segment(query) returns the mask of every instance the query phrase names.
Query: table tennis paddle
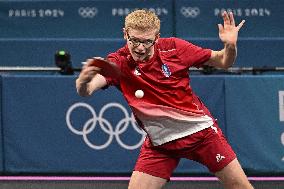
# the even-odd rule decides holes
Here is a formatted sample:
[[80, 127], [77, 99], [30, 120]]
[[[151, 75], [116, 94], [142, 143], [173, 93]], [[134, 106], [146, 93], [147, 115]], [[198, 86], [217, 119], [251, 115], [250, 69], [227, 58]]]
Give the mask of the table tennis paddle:
[[105, 59], [93, 58], [92, 64], [91, 65], [95, 66], [101, 69], [98, 73], [106, 77], [120, 77], [121, 73], [120, 69], [119, 68], [116, 64]]

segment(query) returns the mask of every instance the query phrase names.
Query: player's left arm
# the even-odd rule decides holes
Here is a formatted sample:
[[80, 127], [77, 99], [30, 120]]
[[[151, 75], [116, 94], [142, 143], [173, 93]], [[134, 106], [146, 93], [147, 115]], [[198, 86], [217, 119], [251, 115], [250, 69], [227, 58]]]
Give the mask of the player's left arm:
[[219, 68], [227, 69], [233, 65], [236, 59], [237, 55], [237, 45], [238, 33], [245, 21], [243, 19], [242, 22], [237, 26], [236, 27], [234, 17], [232, 12], [227, 13], [225, 10], [222, 15], [224, 23], [224, 25], [220, 24], [218, 24], [219, 32], [219, 36], [220, 40], [224, 43], [224, 47], [222, 50], [218, 51], [214, 51], [212, 50], [210, 59], [205, 63], [207, 65]]

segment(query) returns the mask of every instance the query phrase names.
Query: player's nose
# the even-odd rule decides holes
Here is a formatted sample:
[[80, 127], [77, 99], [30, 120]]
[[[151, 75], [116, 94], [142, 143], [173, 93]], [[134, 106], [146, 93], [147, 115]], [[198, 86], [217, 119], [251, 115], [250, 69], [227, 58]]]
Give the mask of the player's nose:
[[146, 48], [143, 46], [143, 43], [139, 43], [139, 44], [136, 48], [141, 51], [142, 51]]

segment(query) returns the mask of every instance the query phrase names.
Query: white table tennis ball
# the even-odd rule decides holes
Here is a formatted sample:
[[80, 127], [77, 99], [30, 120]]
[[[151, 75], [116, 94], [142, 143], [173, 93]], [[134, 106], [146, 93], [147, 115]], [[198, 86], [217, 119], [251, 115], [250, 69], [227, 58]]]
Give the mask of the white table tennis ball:
[[143, 98], [144, 94], [143, 90], [136, 90], [135, 94], [136, 98]]

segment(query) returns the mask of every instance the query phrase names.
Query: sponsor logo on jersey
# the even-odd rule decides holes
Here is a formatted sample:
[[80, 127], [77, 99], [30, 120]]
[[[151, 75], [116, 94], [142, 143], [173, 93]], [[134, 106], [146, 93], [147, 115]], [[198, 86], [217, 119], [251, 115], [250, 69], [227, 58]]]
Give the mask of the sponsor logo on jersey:
[[217, 154], [216, 157], [216, 159], [218, 163], [224, 159], [225, 159], [225, 156], [220, 155], [222, 154]]
[[139, 76], [141, 75], [141, 73], [138, 67], [136, 67], [134, 71], [134, 75]]

